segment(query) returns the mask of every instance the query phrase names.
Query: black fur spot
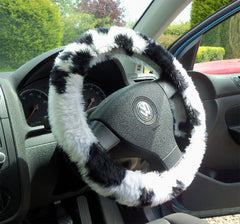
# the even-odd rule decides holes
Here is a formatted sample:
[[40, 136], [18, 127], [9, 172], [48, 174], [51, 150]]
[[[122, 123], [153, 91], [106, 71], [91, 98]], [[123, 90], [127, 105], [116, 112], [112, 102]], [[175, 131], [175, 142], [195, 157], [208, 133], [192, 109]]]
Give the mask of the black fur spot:
[[133, 46], [133, 42], [132, 38], [130, 38], [122, 34], [120, 34], [115, 37], [115, 42], [119, 47], [120, 48], [124, 49], [126, 51], [127, 55], [132, 56], [133, 54], [132, 48]]
[[187, 82], [184, 79], [180, 73], [175, 67], [172, 63], [173, 63], [173, 56], [166, 50], [160, 45], [153, 41], [149, 38], [143, 34], [139, 34], [148, 44], [145, 51], [145, 55], [151, 59], [157, 64], [160, 66], [163, 71], [163, 75], [166, 80], [171, 80], [180, 91], [184, 91], [188, 86]]
[[185, 80], [182, 76], [179, 70], [177, 70], [173, 64], [173, 56], [165, 49], [160, 45], [154, 42], [149, 40], [145, 51], [144, 54], [151, 59], [157, 64], [160, 66], [163, 72], [162, 76], [167, 80], [169, 80], [175, 84], [175, 85], [181, 92], [185, 90], [188, 86], [187, 82]]
[[172, 187], [172, 192], [173, 190], [172, 195], [174, 198], [178, 196], [182, 193], [185, 188], [184, 182], [183, 184], [182, 182], [178, 180], [176, 181], [177, 185], [176, 187]]
[[167, 76], [172, 75], [170, 74], [174, 71], [173, 60], [173, 59], [170, 53], [164, 49], [161, 45], [156, 44], [155, 42], [149, 41], [148, 40], [148, 44], [145, 51], [144, 50], [144, 55], [151, 59], [154, 62], [160, 66], [164, 73], [163, 75]]
[[[186, 147], [190, 144], [191, 134], [192, 131], [194, 127], [194, 125], [197, 125], [201, 123], [198, 117], [199, 117], [199, 112], [195, 110], [184, 102], [183, 101], [186, 112], [186, 115], [187, 117], [185, 122], [181, 122], [178, 124], [178, 128], [183, 134], [184, 132], [184, 136], [179, 136], [175, 135], [175, 139], [179, 148], [182, 152], [185, 152]], [[174, 123], [176, 123], [175, 118], [174, 119]]]
[[93, 144], [91, 147], [90, 152], [89, 159], [87, 163], [86, 162], [86, 167], [89, 171], [88, 176], [94, 181], [106, 187], [120, 185], [125, 176], [126, 170], [118, 164], [113, 162], [109, 155], [104, 152], [99, 144]]
[[193, 127], [194, 126], [198, 126], [202, 123], [201, 122], [199, 118], [199, 112], [195, 109], [194, 109], [188, 105], [185, 105], [185, 106], [187, 113], [187, 118], [192, 125], [192, 129]]
[[181, 122], [178, 127], [181, 132], [185, 133], [185, 136], [183, 137], [175, 136], [175, 137], [177, 144], [182, 152], [184, 152], [186, 147], [190, 144], [191, 135], [192, 129], [195, 127], [193, 126], [197, 126], [201, 124], [201, 122], [199, 119], [199, 112], [185, 104], [186, 111], [186, 115], [187, 117], [186, 122]]
[[85, 73], [89, 68], [89, 64], [90, 60], [94, 57], [88, 52], [77, 52], [76, 55], [75, 55], [72, 57], [73, 67], [71, 68], [73, 72], [78, 73], [82, 75], [86, 74]]
[[86, 35], [82, 35], [82, 36], [79, 40], [79, 41], [81, 44], [84, 43], [89, 45], [93, 44], [93, 40], [91, 35], [89, 34], [84, 34]]
[[175, 139], [177, 144], [179, 148], [182, 152], [185, 152], [186, 147], [190, 144], [191, 134], [192, 128], [193, 130], [193, 125], [191, 124], [190, 119], [188, 115], [188, 113], [186, 114], [187, 118], [185, 122], [181, 122], [178, 124], [178, 128], [183, 134], [184, 132], [184, 136], [175, 136]]
[[93, 42], [92, 35], [90, 34], [83, 34], [79, 36], [74, 42], [82, 44], [84, 43], [89, 45], [93, 44]]
[[58, 57], [62, 60], [68, 60], [72, 55], [72, 53], [70, 52], [64, 52]]
[[145, 41], [150, 43], [150, 41], [151, 41], [149, 37], [144, 34], [140, 33], [137, 34], [145, 40]]
[[69, 74], [63, 71], [58, 70], [58, 67], [56, 66], [54, 66], [51, 72], [50, 79], [50, 84], [55, 86], [56, 90], [59, 94], [61, 94], [65, 93], [66, 89], [66, 79], [69, 75]]
[[56, 173], [55, 171], [56, 179], [56, 185], [53, 191], [53, 195], [57, 195], [69, 192], [73, 192], [78, 190], [86, 185], [86, 184], [87, 183], [83, 182], [82, 177], [78, 170], [77, 165], [70, 160], [68, 156], [60, 146], [57, 146], [53, 155], [50, 161], [49, 162], [49, 166], [54, 167], [56, 167]]
[[141, 206], [143, 207], [148, 206], [152, 204], [152, 199], [154, 195], [154, 192], [152, 191], [147, 191], [146, 188], [142, 188], [144, 189], [141, 189], [141, 195], [139, 199], [140, 203], [140, 207]]
[[188, 84], [185, 80], [184, 78], [180, 73], [180, 71], [176, 70], [174, 74], [174, 76], [172, 76], [172, 79], [175, 84], [179, 90], [181, 92], [182, 92], [188, 88]]
[[182, 152], [185, 152], [185, 148], [190, 144], [191, 134], [192, 128], [193, 130], [193, 125], [191, 124], [189, 120], [191, 119], [187, 116], [187, 121], [185, 122], [180, 122], [178, 127], [180, 131], [184, 133], [185, 134], [184, 137], [175, 136], [176, 141], [179, 148]]
[[190, 118], [192, 122], [193, 125], [198, 126], [202, 123], [201, 122], [199, 119], [199, 112], [197, 110], [193, 109], [192, 109], [190, 113]]
[[101, 33], [108, 34], [109, 30], [109, 28], [99, 28], [97, 29], [98, 33]]

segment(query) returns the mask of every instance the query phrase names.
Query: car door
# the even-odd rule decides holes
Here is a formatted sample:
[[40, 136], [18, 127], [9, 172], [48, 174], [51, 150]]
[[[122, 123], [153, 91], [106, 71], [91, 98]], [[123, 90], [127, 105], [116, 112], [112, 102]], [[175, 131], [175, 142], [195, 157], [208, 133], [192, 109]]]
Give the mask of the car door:
[[[180, 60], [191, 76], [199, 92], [205, 108], [208, 137], [207, 142], [207, 150], [200, 169], [192, 185], [179, 197], [171, 202], [172, 208], [176, 211], [181, 211], [190, 213], [201, 217], [236, 213], [240, 213], [240, 54], [240, 1], [235, 1], [214, 14], [196, 26], [171, 45], [169, 49], [172, 54]], [[208, 66], [206, 73], [198, 67], [196, 59], [204, 42], [210, 34], [213, 47], [223, 48], [234, 43], [224, 54], [233, 56], [227, 56], [227, 59], [234, 59], [237, 64], [234, 69], [230, 67], [229, 73], [225, 69], [224, 60], [216, 59], [219, 64], [215, 64], [211, 62], [204, 67]], [[222, 46], [215, 46], [219, 35], [224, 35], [223, 31], [227, 33], [229, 38], [222, 42]], [[207, 70], [215, 67], [223, 68], [213, 74]], [[220, 29], [220, 26], [225, 27], [225, 31]]]

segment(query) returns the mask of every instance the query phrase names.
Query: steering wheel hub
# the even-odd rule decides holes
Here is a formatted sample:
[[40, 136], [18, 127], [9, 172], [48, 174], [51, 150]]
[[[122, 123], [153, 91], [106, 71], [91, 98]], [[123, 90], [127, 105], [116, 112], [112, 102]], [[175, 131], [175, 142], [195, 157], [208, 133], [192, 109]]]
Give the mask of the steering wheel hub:
[[152, 108], [148, 102], [144, 100], [141, 100], [137, 102], [136, 109], [137, 116], [143, 121], [146, 122], [148, 122], [152, 120], [154, 116], [154, 113]]

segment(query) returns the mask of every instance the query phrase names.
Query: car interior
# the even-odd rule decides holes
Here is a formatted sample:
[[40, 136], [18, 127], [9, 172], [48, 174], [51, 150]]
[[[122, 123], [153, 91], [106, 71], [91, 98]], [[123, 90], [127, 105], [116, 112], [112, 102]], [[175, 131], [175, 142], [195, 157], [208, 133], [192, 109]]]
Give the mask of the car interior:
[[[205, 154], [200, 167], [193, 181], [188, 188], [175, 198], [158, 205], [130, 207], [116, 202], [114, 198], [101, 196], [90, 188], [80, 174], [75, 163], [71, 161], [57, 141], [51, 130], [51, 121], [49, 117], [49, 101], [50, 76], [55, 63], [55, 59], [65, 50], [64, 46], [46, 52], [32, 59], [13, 72], [0, 72], [0, 217], [0, 223], [20, 223], [25, 224], [48, 223], [129, 223], [170, 224], [207, 223], [200, 218], [240, 213], [240, 73], [215, 75], [203, 73], [193, 69], [202, 37], [220, 24], [240, 14], [240, 1], [237, 0], [221, 9], [190, 30], [171, 45], [168, 50], [183, 66], [192, 80], [198, 92], [206, 114], [206, 128], [207, 134]], [[161, 80], [163, 68], [156, 66], [147, 61], [143, 64], [136, 60], [129, 60], [129, 57], [120, 57], [116, 55], [100, 62], [90, 68], [85, 76], [82, 91], [84, 101], [83, 110], [89, 120], [95, 116], [105, 114], [99, 108], [123, 90], [139, 85], [143, 86]], [[154, 170], [164, 171], [156, 155], [146, 154], [130, 145], [132, 140], [123, 141], [121, 136], [117, 136], [118, 140], [109, 137], [110, 123], [107, 130], [99, 132], [92, 127], [96, 136], [109, 140], [106, 144], [110, 145], [108, 152], [112, 159], [127, 170], [147, 172]], [[156, 40], [174, 19], [191, 1], [187, 0], [171, 1], [162, 1], [153, 0], [133, 29], [138, 32]], [[160, 84], [165, 93], [177, 104], [181, 104], [172, 112], [173, 120], [186, 119], [182, 101], [176, 88], [167, 82]], [[180, 149], [185, 148], [186, 144], [177, 140]], [[112, 108], [111, 115], [118, 114]], [[150, 72], [146, 72], [146, 66], [150, 68]], [[119, 127], [124, 124], [116, 123]], [[133, 126], [131, 131], [138, 128]], [[120, 139], [121, 144], [115, 142]], [[129, 129], [122, 132], [128, 133]]]

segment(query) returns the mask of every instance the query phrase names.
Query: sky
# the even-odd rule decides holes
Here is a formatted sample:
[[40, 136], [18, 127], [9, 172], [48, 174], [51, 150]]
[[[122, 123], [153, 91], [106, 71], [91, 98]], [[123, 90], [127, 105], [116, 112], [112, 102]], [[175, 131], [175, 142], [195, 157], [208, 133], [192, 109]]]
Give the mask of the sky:
[[[121, 6], [122, 6], [126, 9], [125, 14], [127, 19], [126, 20], [127, 22], [131, 21], [132, 22], [137, 20], [143, 13], [147, 7], [151, 2], [151, 0], [122, 0], [122, 2]], [[176, 24], [181, 22], [185, 22], [190, 20], [190, 16], [191, 4], [189, 4], [182, 12], [174, 21], [173, 23]]]
[[137, 20], [143, 13], [149, 4], [150, 4], [151, 0], [122, 0], [122, 4], [121, 5], [126, 9], [125, 13], [127, 20], [132, 22]]
[[185, 22], [190, 21], [190, 13], [192, 5], [191, 2], [176, 18], [173, 22], [175, 24], [177, 24], [181, 22]]

